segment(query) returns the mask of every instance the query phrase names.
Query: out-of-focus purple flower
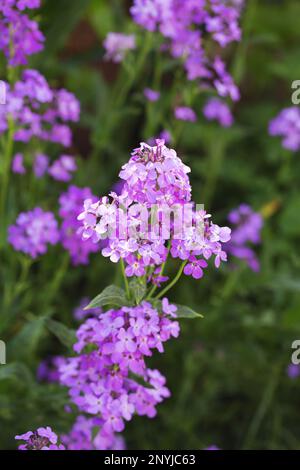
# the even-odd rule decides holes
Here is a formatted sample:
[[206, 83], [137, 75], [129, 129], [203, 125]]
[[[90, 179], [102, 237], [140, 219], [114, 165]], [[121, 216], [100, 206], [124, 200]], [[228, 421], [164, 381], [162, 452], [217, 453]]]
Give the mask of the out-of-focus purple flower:
[[164, 129], [165, 130], [162, 130], [158, 137], [152, 137], [147, 140], [147, 143], [151, 146], [155, 146], [155, 144], [157, 140], [161, 140], [165, 142], [167, 145], [171, 142], [172, 138], [171, 134], [168, 130]]
[[103, 44], [106, 51], [105, 58], [112, 61], [117, 63], [122, 62], [128, 50], [134, 50], [136, 47], [135, 35], [128, 35], [120, 33], [110, 32], [105, 39]]
[[60, 144], [66, 147], [70, 147], [72, 140], [71, 128], [66, 123], [78, 121], [80, 106], [78, 101], [75, 96], [65, 90], [52, 90], [44, 77], [36, 70], [27, 69], [23, 71], [21, 79], [15, 83], [13, 89], [7, 85], [6, 99], [6, 103], [0, 106], [0, 134], [4, 133], [8, 127], [8, 117], [11, 115], [16, 125], [17, 130], [14, 136], [14, 140], [28, 143], [34, 137], [44, 141], [48, 141]]
[[26, 172], [26, 170], [24, 166], [24, 158], [23, 154], [19, 153], [15, 155], [12, 162], [12, 171], [17, 174], [25, 174]]
[[[211, 58], [206, 52], [206, 43], [216, 42], [223, 48], [233, 41], [240, 41], [241, 33], [239, 22], [243, 1], [209, 0], [187, 0], [183, 1], [173, 0], [134, 0], [130, 12], [135, 22], [147, 30], [154, 32], [159, 31], [165, 39], [164, 50], [170, 50], [173, 57], [182, 59], [189, 80], [199, 80], [201, 86], [214, 86], [222, 97], [228, 95], [237, 100], [238, 90], [234, 85], [231, 76], [224, 70], [216, 70], [215, 57]], [[210, 50], [215, 49], [210, 46]]]
[[58, 368], [64, 359], [59, 356], [54, 356], [42, 361], [39, 365], [37, 371], [37, 379], [42, 382], [54, 383], [59, 381], [59, 377]]
[[221, 59], [218, 55], [213, 62], [213, 69], [216, 76], [213, 81], [213, 83], [220, 97], [230, 97], [234, 101], [238, 101], [240, 98], [240, 94], [239, 90], [233, 81], [233, 80], [229, 73], [227, 72], [225, 64]]
[[300, 375], [300, 365], [290, 364], [289, 364], [287, 368], [287, 374], [289, 378], [294, 379], [298, 378]]
[[176, 119], [179, 120], [194, 122], [198, 121], [197, 120], [197, 117], [195, 112], [194, 112], [192, 108], [188, 107], [176, 107], [175, 110], [174, 114]]
[[89, 188], [80, 188], [76, 186], [70, 186], [67, 191], [60, 196], [59, 201], [60, 206], [59, 213], [60, 216], [63, 220], [61, 228], [61, 242], [63, 246], [70, 254], [73, 265], [88, 264], [90, 254], [98, 251], [99, 247], [90, 240], [84, 242], [77, 230], [82, 226], [77, 219], [83, 208], [84, 201], [88, 199], [96, 203], [97, 198], [94, 196]]
[[33, 9], [40, 7], [40, 2], [36, 0], [28, 1], [30, 0], [2, 0], [0, 7], [1, 18], [0, 21], [0, 50], [2, 50], [7, 58], [11, 66], [26, 65], [30, 55], [40, 52], [43, 49], [44, 37], [40, 31], [36, 22], [32, 20], [25, 14], [23, 12], [26, 8]]
[[210, 446], [204, 449], [205, 450], [212, 451], [216, 451], [221, 449], [215, 445], [210, 445]]
[[71, 180], [72, 178], [72, 173], [76, 171], [77, 170], [77, 166], [74, 157], [67, 155], [62, 155], [59, 159], [54, 162], [48, 170], [48, 172], [55, 180], [63, 182], [67, 182]]
[[154, 102], [158, 101], [160, 97], [160, 92], [157, 91], [149, 88], [145, 88], [143, 93], [144, 93], [145, 98], [149, 101]]
[[41, 178], [44, 176], [48, 169], [49, 165], [49, 157], [43, 154], [39, 154], [41, 153], [35, 155], [35, 158], [33, 167], [34, 173], [37, 178]]
[[282, 110], [277, 117], [272, 120], [269, 125], [269, 132], [271, 136], [278, 136], [282, 137], [282, 146], [285, 148], [294, 152], [298, 151], [300, 148], [300, 110], [298, 106], [293, 106]]
[[41, 208], [37, 207], [31, 211], [19, 214], [15, 225], [10, 226], [8, 230], [8, 240], [15, 250], [23, 252], [33, 258], [46, 253], [47, 251], [48, 244], [54, 245], [58, 242], [60, 237], [58, 227], [58, 225], [53, 213], [49, 212], [44, 212]]
[[65, 450], [65, 448], [62, 444], [58, 443], [58, 436], [52, 431], [51, 427], [48, 426], [45, 428], [42, 427], [33, 432], [29, 431], [24, 434], [15, 436], [15, 439], [18, 440], [25, 441], [25, 444], [20, 445], [18, 449], [21, 450]]
[[86, 309], [90, 302], [90, 298], [85, 298], [81, 299], [80, 304], [74, 309], [73, 314], [74, 318], [78, 321], [80, 321], [84, 320], [89, 317], [93, 317], [98, 316], [102, 313], [102, 309], [100, 308]]
[[203, 110], [204, 117], [209, 120], [217, 120], [221, 126], [226, 127], [231, 127], [233, 123], [233, 117], [230, 109], [228, 105], [219, 99], [217, 98], [210, 98], [207, 102]]
[[263, 227], [263, 219], [260, 213], [254, 212], [250, 206], [246, 204], [241, 204], [238, 208], [231, 211], [228, 217], [229, 222], [234, 225], [231, 236], [231, 241], [226, 245], [225, 249], [227, 253], [240, 259], [244, 259], [252, 270], [256, 272], [260, 270], [260, 264], [253, 249], [247, 245], [250, 243], [256, 245], [261, 242], [261, 231]]

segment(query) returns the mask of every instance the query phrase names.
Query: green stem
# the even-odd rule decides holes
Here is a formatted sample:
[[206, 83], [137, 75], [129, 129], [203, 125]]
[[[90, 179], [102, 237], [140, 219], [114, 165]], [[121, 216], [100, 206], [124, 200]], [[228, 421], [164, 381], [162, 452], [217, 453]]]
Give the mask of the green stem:
[[11, 163], [13, 151], [14, 125], [14, 121], [10, 115], [8, 118], [8, 132], [5, 151], [4, 155], [3, 168], [2, 180], [1, 197], [1, 219], [3, 223], [3, 215], [5, 210], [6, 204], [7, 195], [11, 170]]
[[[168, 250], [167, 254], [166, 259], [162, 265], [161, 268], [159, 275], [159, 276], [163, 276], [168, 259], [169, 254], [171, 246], [171, 241], [169, 241], [168, 246]], [[147, 297], [147, 300], [151, 298], [156, 291], [158, 287], [157, 285], [154, 285], [150, 291]]]
[[123, 277], [125, 286], [126, 294], [128, 299], [130, 299], [130, 292], [128, 280], [126, 275], [125, 270], [124, 260], [121, 257], [120, 263]]
[[165, 295], [179, 280], [187, 263], [187, 261], [184, 261], [181, 265], [181, 266], [177, 274], [174, 279], [170, 282], [170, 284], [165, 287], [165, 288], [154, 298], [159, 299]]
[[57, 270], [52, 282], [49, 287], [48, 291], [44, 299], [44, 302], [46, 306], [46, 304], [50, 304], [58, 291], [61, 285], [63, 279], [69, 266], [69, 264], [70, 258], [68, 253], [64, 253], [66, 254], [63, 257], [62, 262], [58, 270]]

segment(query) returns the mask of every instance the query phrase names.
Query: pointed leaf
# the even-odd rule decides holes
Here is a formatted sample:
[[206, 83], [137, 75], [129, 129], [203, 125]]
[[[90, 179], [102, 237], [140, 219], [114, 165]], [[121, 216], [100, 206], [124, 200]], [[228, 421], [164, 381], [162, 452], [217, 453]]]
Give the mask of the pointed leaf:
[[176, 314], [178, 319], [179, 318], [193, 319], [196, 318], [205, 318], [201, 314], [196, 312], [189, 307], [176, 304], [177, 308]]
[[69, 348], [73, 348], [72, 347], [76, 341], [76, 334], [74, 330], [70, 329], [62, 323], [51, 319], [50, 318], [47, 322], [47, 326], [50, 331], [57, 337], [62, 344]]
[[128, 306], [129, 304], [124, 290], [117, 286], [112, 285], [104, 289], [102, 293], [95, 297], [85, 309], [86, 310], [101, 307], [108, 305], [111, 305], [119, 307], [124, 306]]

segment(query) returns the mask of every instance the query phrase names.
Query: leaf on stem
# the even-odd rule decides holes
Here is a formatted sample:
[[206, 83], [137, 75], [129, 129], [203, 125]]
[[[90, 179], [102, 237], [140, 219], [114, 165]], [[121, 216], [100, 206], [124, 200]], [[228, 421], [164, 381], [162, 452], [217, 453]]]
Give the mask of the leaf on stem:
[[126, 295], [125, 291], [121, 288], [115, 285], [111, 285], [104, 289], [101, 294], [95, 297], [90, 303], [84, 310], [92, 309], [109, 305], [117, 306], [118, 307], [125, 306], [129, 305]]

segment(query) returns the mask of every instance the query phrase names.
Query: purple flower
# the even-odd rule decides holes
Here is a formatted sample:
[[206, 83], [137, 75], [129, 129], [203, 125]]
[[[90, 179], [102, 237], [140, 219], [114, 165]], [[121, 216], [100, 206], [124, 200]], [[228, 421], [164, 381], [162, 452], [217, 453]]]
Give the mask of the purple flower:
[[177, 307], [174, 305], [170, 304], [167, 298], [163, 298], [162, 303], [162, 309], [164, 313], [171, 316], [176, 318], [178, 316], [176, 315]]
[[15, 436], [15, 439], [18, 440], [25, 441], [25, 444], [19, 445], [19, 450], [65, 450], [65, 447], [61, 444], [58, 443], [58, 437], [52, 430], [49, 426], [45, 428], [38, 428], [35, 432], [30, 431], [24, 434]]
[[300, 366], [298, 365], [293, 364], [289, 364], [289, 366], [287, 368], [287, 374], [289, 378], [294, 379], [298, 378], [300, 375]]
[[90, 302], [90, 298], [82, 298], [78, 306], [74, 309], [73, 314], [74, 318], [78, 321], [82, 321], [88, 317], [92, 317], [100, 315], [102, 313], [102, 309], [100, 308], [86, 309]]
[[49, 163], [49, 157], [43, 154], [36, 154], [33, 167], [35, 176], [38, 178], [42, 178], [44, 176], [48, 169]]
[[193, 275], [191, 276], [195, 279], [199, 279], [203, 277], [203, 268], [207, 268], [207, 263], [206, 261], [202, 259], [198, 259], [194, 256], [189, 257], [189, 262], [184, 268], [184, 273], [188, 276]]
[[149, 31], [158, 31], [164, 38], [163, 48], [170, 51], [172, 56], [182, 60], [189, 80], [199, 80], [201, 86], [214, 86], [222, 97], [228, 95], [237, 100], [238, 91], [228, 73], [224, 70], [216, 70], [215, 57], [211, 58], [205, 51], [217, 49], [211, 46], [212, 40], [224, 48], [233, 41], [240, 41], [241, 33], [239, 22], [243, 1], [236, 1], [212, 0], [208, 2], [204, 0], [187, 0], [180, 2], [176, 0], [135, 0], [130, 10], [132, 17], [137, 24]]
[[8, 232], [8, 240], [15, 250], [23, 252], [33, 258], [46, 253], [48, 244], [54, 245], [59, 241], [60, 235], [59, 237], [58, 225], [52, 212], [45, 212], [40, 208], [38, 207], [26, 213], [21, 213], [16, 220], [16, 224], [9, 227]]
[[263, 219], [260, 213], [254, 212], [250, 206], [246, 204], [241, 204], [238, 208], [231, 211], [228, 217], [229, 222], [234, 225], [231, 236], [231, 241], [226, 246], [226, 252], [231, 255], [241, 259], [244, 259], [252, 270], [256, 272], [260, 270], [260, 265], [255, 253], [252, 248], [247, 245], [251, 244], [258, 245], [261, 241], [261, 231], [263, 227]]
[[6, 104], [0, 106], [0, 135], [8, 129], [8, 116], [11, 115], [16, 125], [17, 131], [15, 132], [14, 139], [21, 142], [29, 142], [33, 137], [38, 138], [44, 141], [48, 141], [60, 144], [66, 147], [70, 146], [72, 141], [72, 133], [67, 123], [70, 122], [78, 121], [80, 108], [79, 103], [73, 95], [65, 90], [52, 90], [44, 77], [37, 70], [26, 69], [23, 72], [20, 80], [15, 83], [14, 87], [7, 87], [7, 95]]
[[74, 157], [67, 155], [62, 155], [59, 159], [54, 162], [48, 170], [48, 172], [53, 178], [54, 179], [58, 181], [67, 182], [71, 180], [72, 178], [72, 173], [76, 171], [77, 170], [77, 166]]
[[204, 117], [209, 120], [217, 120], [222, 127], [231, 127], [233, 123], [233, 117], [229, 107], [223, 102], [217, 98], [211, 98], [206, 104], [203, 110]]
[[154, 90], [149, 88], [145, 88], [143, 94], [144, 92], [144, 95], [148, 101], [155, 102], [159, 100], [160, 96], [160, 92]]
[[34, 9], [39, 7], [39, 2], [26, 0], [21, 1], [9, 0], [2, 0], [2, 4], [0, 6], [1, 17], [0, 22], [0, 50], [2, 50], [7, 58], [11, 66], [26, 65], [29, 56], [40, 52], [43, 48], [44, 37], [38, 28], [38, 24], [30, 19], [27, 15], [22, 12], [27, 8], [31, 8]]
[[298, 151], [300, 148], [300, 112], [299, 107], [293, 106], [282, 110], [279, 115], [272, 120], [269, 125], [269, 134], [272, 136], [278, 136], [282, 137], [282, 146], [285, 148], [294, 152]]
[[83, 208], [84, 201], [88, 199], [92, 202], [96, 202], [97, 198], [94, 196], [89, 188], [80, 188], [76, 186], [70, 186], [67, 192], [60, 195], [59, 202], [60, 206], [59, 210], [59, 214], [63, 221], [60, 232], [61, 232], [61, 242], [63, 246], [70, 254], [73, 265], [88, 264], [89, 260], [89, 255], [98, 251], [98, 246], [92, 242], [92, 240], [83, 241], [79, 230], [82, 224], [77, 219]]
[[[81, 325], [77, 333], [78, 340], [74, 348], [78, 356], [67, 358], [59, 365], [60, 382], [69, 388], [70, 397], [81, 412], [87, 413], [93, 416], [92, 421], [79, 417], [77, 423], [71, 432], [70, 436], [62, 437], [69, 450], [74, 438], [78, 447], [81, 434], [85, 436], [83, 440], [85, 448], [109, 448], [115, 433], [123, 430], [125, 426], [125, 421], [130, 421], [135, 414], [154, 417], [156, 413], [156, 405], [171, 395], [165, 384], [165, 378], [156, 370], [147, 369], [145, 362], [145, 356], [151, 356], [153, 348], [163, 352], [163, 343], [179, 334], [179, 323], [169, 318], [170, 314], [174, 314], [175, 308], [164, 298], [164, 305], [168, 313], [159, 313], [151, 304], [145, 301], [135, 307], [123, 307], [117, 310], [110, 310], [99, 315], [88, 319]], [[132, 375], [132, 373], [140, 375], [149, 386], [140, 385]], [[92, 427], [99, 427], [97, 443], [92, 439]]]
[[123, 61], [128, 50], [133, 50], [136, 48], [135, 35], [126, 35], [121, 33], [109, 32], [103, 44], [105, 49], [106, 49], [106, 53], [105, 58], [114, 62], [118, 63]]
[[[174, 150], [166, 147], [163, 141], [157, 140], [154, 147], [144, 143], [133, 151], [129, 162], [124, 165], [119, 175], [124, 182], [120, 195], [111, 192], [110, 197], [102, 197], [97, 203], [88, 198], [84, 203], [84, 210], [79, 214], [78, 219], [82, 224], [79, 232], [84, 240], [98, 244], [104, 239], [108, 241], [101, 254], [116, 263], [122, 258], [125, 262], [125, 272], [128, 277], [136, 276], [140, 277], [145, 275], [148, 267], [154, 268], [149, 279], [155, 286], [167, 279], [160, 273], [160, 268], [165, 261], [169, 252], [173, 258], [188, 259], [192, 256], [202, 259], [196, 266], [194, 276], [202, 274], [201, 265], [214, 255], [216, 268], [220, 266], [221, 261], [226, 261], [227, 257], [221, 245], [228, 242], [231, 236], [231, 230], [227, 227], [220, 227], [210, 221], [210, 215], [203, 211], [193, 209], [193, 204], [189, 204], [191, 200], [191, 188], [188, 176], [190, 170], [180, 159]], [[190, 220], [193, 225], [187, 228], [185, 235], [180, 228], [184, 228], [180, 222], [167, 216], [169, 209], [175, 209], [180, 213], [187, 203], [191, 208]], [[157, 207], [156, 220], [152, 220], [151, 209], [155, 203]], [[186, 267], [186, 272], [192, 269], [193, 263]], [[171, 238], [170, 250], [167, 245]]]
[[195, 122], [197, 121], [197, 117], [195, 113], [191, 108], [187, 107], [177, 107], [175, 110], [174, 114], [177, 120], [181, 120], [186, 121]]
[[12, 171], [17, 174], [25, 174], [26, 172], [26, 170], [24, 166], [24, 158], [23, 154], [19, 153], [15, 155], [12, 162]]

